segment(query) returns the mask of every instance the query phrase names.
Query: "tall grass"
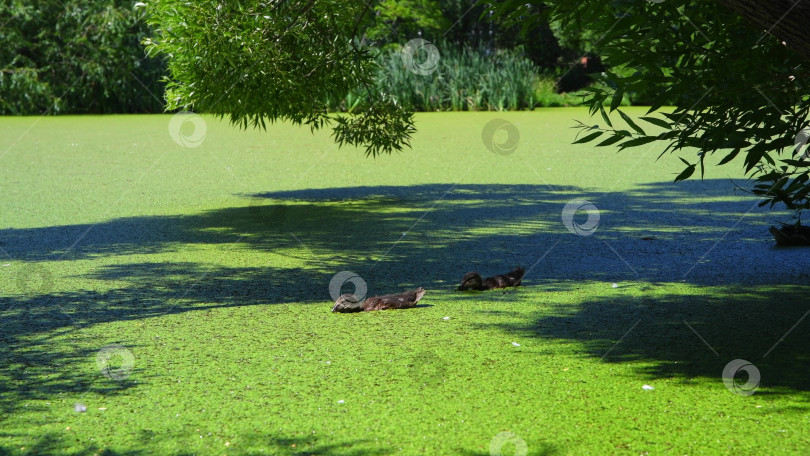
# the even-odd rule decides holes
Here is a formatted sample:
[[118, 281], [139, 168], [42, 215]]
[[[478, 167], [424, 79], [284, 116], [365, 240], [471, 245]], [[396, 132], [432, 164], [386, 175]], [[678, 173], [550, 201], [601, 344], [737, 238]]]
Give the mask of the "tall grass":
[[[531, 109], [535, 106], [536, 98], [535, 92], [539, 70], [531, 61], [521, 56], [519, 51], [508, 50], [494, 52], [466, 47], [460, 48], [441, 46], [439, 63], [435, 71], [428, 75], [417, 74], [406, 67], [399, 50], [389, 50], [381, 52], [378, 57], [377, 91], [391, 95], [404, 107], [417, 111], [468, 111], [495, 110], [499, 111]], [[337, 103], [330, 103], [330, 109], [350, 111], [364, 104], [362, 91], [358, 90]], [[426, 57], [417, 53], [415, 60]]]
[[441, 45], [439, 63], [435, 71], [426, 76], [415, 73], [405, 66], [400, 52], [394, 51], [383, 52], [379, 57], [378, 90], [391, 94], [404, 106], [417, 111], [439, 111], [446, 110], [461, 111], [496, 110], [500, 111], [530, 109], [535, 105], [534, 89], [539, 69], [517, 51], [506, 51], [488, 52], [482, 49], [460, 48]]
[[[375, 91], [393, 96], [403, 106], [415, 111], [493, 111], [528, 110], [538, 107], [552, 107], [575, 106], [583, 104], [585, 92], [557, 93], [556, 82], [565, 71], [543, 73], [535, 64], [521, 54], [520, 49], [495, 51], [439, 45], [440, 58], [437, 68], [428, 75], [420, 75], [406, 67], [399, 49], [382, 51], [377, 57], [378, 69]], [[328, 103], [328, 108], [333, 111], [351, 112], [367, 107], [367, 94], [365, 90], [358, 89], [339, 101]], [[424, 62], [426, 55], [417, 54], [415, 60]]]

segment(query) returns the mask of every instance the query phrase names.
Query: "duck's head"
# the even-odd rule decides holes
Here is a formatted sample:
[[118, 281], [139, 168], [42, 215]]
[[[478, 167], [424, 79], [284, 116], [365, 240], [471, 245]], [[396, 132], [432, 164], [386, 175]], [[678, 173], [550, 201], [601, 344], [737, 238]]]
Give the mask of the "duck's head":
[[465, 274], [458, 289], [459, 291], [468, 290], [479, 290], [482, 288], [483, 282], [482, 276], [476, 272], [469, 272]]
[[332, 310], [332, 312], [341, 312], [345, 313], [350, 312], [359, 312], [364, 310], [362, 306], [362, 302], [353, 294], [343, 294], [336, 300]]

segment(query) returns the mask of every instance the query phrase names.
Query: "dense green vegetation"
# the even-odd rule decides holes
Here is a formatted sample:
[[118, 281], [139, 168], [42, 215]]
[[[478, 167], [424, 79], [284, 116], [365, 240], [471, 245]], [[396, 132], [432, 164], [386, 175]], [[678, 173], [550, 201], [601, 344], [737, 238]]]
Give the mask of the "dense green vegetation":
[[[517, 50], [490, 52], [485, 48], [474, 49], [464, 46], [459, 48], [441, 42], [436, 49], [440, 58], [435, 69], [428, 75], [417, 74], [403, 64], [401, 49], [383, 51], [377, 59], [378, 67], [375, 91], [391, 94], [403, 107], [416, 111], [469, 111], [492, 110], [499, 111], [532, 109], [536, 106], [556, 106], [577, 105], [583, 103], [587, 93], [557, 94], [553, 78], [541, 76], [541, 70]], [[338, 104], [330, 103], [332, 110], [350, 110], [366, 108], [365, 91], [350, 94]]]
[[[471, 7], [471, 2], [444, 0], [438, 1], [421, 0], [402, 2], [383, 1], [375, 4], [375, 20], [362, 24], [358, 31], [365, 36], [364, 45], [375, 51], [379, 68], [375, 89], [397, 94], [402, 103], [419, 110], [511, 109], [529, 109], [535, 106], [562, 106], [582, 103], [582, 95], [557, 95], [556, 79], [565, 74], [584, 82], [579, 66], [568, 72], [590, 42], [581, 40], [577, 34], [558, 29], [556, 36], [548, 26], [529, 37], [520, 37], [517, 27], [482, 22], [479, 17], [484, 10], [483, 6]], [[5, 44], [0, 52], [0, 115], [80, 113], [162, 112], [165, 104], [163, 79], [167, 74], [164, 59], [147, 59], [141, 41], [152, 34], [145, 21], [138, 20], [144, 8], [128, 1], [71, 0], [65, 1], [46, 0], [33, 3], [13, 1], [0, 5], [0, 40]], [[441, 79], [416, 79], [404, 72], [401, 63], [397, 67], [397, 53], [409, 39], [422, 36], [441, 45], [442, 68], [453, 67], [454, 72], [444, 72]], [[370, 99], [361, 82], [347, 98], [328, 103], [331, 110], [351, 109], [358, 99]], [[413, 92], [424, 88], [431, 94], [422, 96]], [[504, 78], [513, 83], [502, 86], [496, 83]], [[526, 70], [526, 74], [514, 75], [514, 70]], [[568, 46], [558, 45], [558, 35]]]
[[133, 10], [133, 2], [126, 0], [54, 0], [30, 1], [6, 0], [0, 6], [0, 115], [58, 114], [63, 113], [117, 113], [160, 112], [163, 108], [163, 85], [160, 81], [165, 74], [165, 65], [161, 59], [147, 59], [140, 41], [149, 33], [146, 25], [138, 20]]
[[[632, 69], [625, 73], [607, 71], [601, 79], [605, 85], [591, 88], [588, 104], [598, 123], [582, 123], [582, 141], [605, 145], [617, 144], [621, 149], [654, 146], [662, 153], [677, 153], [686, 166], [675, 180], [689, 179], [698, 169], [703, 175], [707, 158], [720, 153], [719, 164], [732, 163], [739, 155], [745, 171], [754, 182], [751, 192], [761, 198], [761, 205], [783, 205], [799, 214], [802, 209], [810, 209], [810, 161], [807, 144], [810, 133], [810, 95], [807, 82], [807, 58], [798, 52], [793, 38], [779, 39], [768, 32], [778, 25], [776, 20], [766, 31], [719, 2], [698, 2], [687, 0], [660, 2], [637, 2], [601, 0], [572, 3], [566, 0], [536, 1], [505, 0], [498, 3], [496, 17], [521, 26], [527, 31], [541, 29], [550, 21], [568, 27], [582, 27], [602, 33], [599, 49], [606, 61], [616, 68]], [[633, 121], [618, 108], [625, 93], [654, 93], [648, 115]], [[631, 127], [615, 127], [607, 114], [616, 111]], [[675, 104], [673, 112], [657, 112], [663, 105]], [[666, 129], [650, 133], [646, 130], [650, 125]], [[771, 8], [780, 9], [783, 5], [771, 3]], [[784, 18], [789, 11], [775, 13]]]
[[[605, 124], [582, 123], [581, 143], [599, 140], [597, 146], [618, 144], [622, 150], [660, 143], [660, 154], [677, 153], [685, 167], [675, 180], [685, 180], [699, 169], [705, 174], [705, 158], [715, 153], [723, 153], [722, 165], [744, 157], [744, 169], [755, 182], [750, 191], [761, 198], [762, 205], [782, 204], [797, 213], [810, 207], [810, 162], [806, 156], [810, 103], [803, 79], [806, 60], [787, 41], [779, 40], [753, 26], [751, 20], [718, 3], [702, 3], [689, 0], [644, 3], [609, 0], [579, 2], [502, 0], [478, 12], [489, 28], [473, 27], [469, 35], [451, 29], [463, 21], [463, 15], [444, 32], [454, 44], [497, 44], [511, 30], [523, 30], [523, 37], [553, 37], [553, 33], [580, 33], [562, 42], [591, 44], [611, 67], [595, 73], [602, 86], [589, 87], [587, 103]], [[412, 109], [422, 107], [527, 107], [535, 104], [526, 80], [531, 77], [502, 77], [504, 70], [479, 58], [487, 70], [477, 78], [446, 79], [466, 72], [441, 64], [441, 54], [435, 45], [420, 38], [410, 40], [401, 48], [404, 70], [373, 73], [375, 55], [366, 44], [366, 32], [384, 48], [394, 36], [401, 43], [395, 26], [401, 18], [403, 30], [426, 27], [426, 36], [435, 36], [447, 17], [439, 2], [421, 1], [375, 4], [360, 2], [285, 2], [268, 10], [262, 2], [239, 3], [225, 8], [214, 0], [180, 4], [171, 0], [157, 0], [145, 8], [145, 16], [156, 32], [149, 52], [170, 57], [169, 106], [228, 115], [234, 124], [264, 126], [267, 121], [288, 120], [309, 125], [313, 130], [333, 124], [335, 142], [365, 147], [368, 155], [398, 151], [409, 145], [414, 131]], [[652, 105], [647, 115], [634, 121], [619, 108], [629, 95], [642, 98]], [[349, 108], [352, 116], [331, 118], [327, 111], [329, 105]], [[408, 71], [429, 80], [416, 82], [399, 76], [388, 87], [389, 75], [402, 76]], [[630, 128], [615, 128], [609, 114], [616, 112]], [[601, 66], [600, 59], [583, 56], [581, 66]], [[512, 86], [503, 93], [486, 93], [495, 87]], [[407, 8], [421, 8], [432, 12], [420, 16]], [[665, 129], [649, 135], [642, 125]], [[512, 73], [524, 73], [529, 66], [520, 63]], [[660, 112], [661, 106], [675, 104], [674, 112]], [[462, 50], [459, 62], [477, 54]], [[397, 56], [388, 54], [386, 64]], [[377, 23], [382, 20], [391, 33]]]
[[[669, 182], [682, 165], [671, 155], [649, 164], [655, 153], [617, 155], [615, 146], [584, 151], [562, 134], [573, 118], [588, 120], [587, 109], [504, 113], [417, 113], [413, 151], [369, 161], [358, 151], [339, 150], [329, 136], [286, 124], [245, 133], [207, 116], [203, 140], [190, 149], [172, 140], [172, 116], [67, 116], [39, 119], [3, 118], [0, 137], [18, 139], [5, 152], [0, 170], [0, 313], [0, 454], [121, 455], [384, 455], [451, 454], [487, 456], [500, 441], [524, 442], [527, 455], [756, 454], [804, 455], [810, 445], [806, 429], [809, 393], [806, 319], [808, 287], [802, 250], [776, 249], [762, 235], [771, 218], [785, 215], [756, 209], [754, 197], [733, 194], [728, 167], [709, 167], [706, 181]], [[358, 314], [331, 314], [330, 278], [344, 269], [358, 273], [375, 295], [423, 285], [429, 291], [418, 309]], [[522, 289], [469, 294], [452, 291], [463, 273], [474, 269], [486, 274], [504, 272], [519, 263], [530, 269]], [[590, 237], [571, 234], [560, 219], [565, 204], [574, 198], [592, 201], [602, 213], [599, 225]], [[760, 387], [750, 397], [732, 393], [720, 378], [726, 363], [739, 357], [755, 364], [761, 373]], [[498, 117], [512, 123], [521, 133], [518, 147], [510, 156], [491, 153], [481, 141], [481, 128]], [[513, 455], [514, 444], [504, 446], [502, 455]]]

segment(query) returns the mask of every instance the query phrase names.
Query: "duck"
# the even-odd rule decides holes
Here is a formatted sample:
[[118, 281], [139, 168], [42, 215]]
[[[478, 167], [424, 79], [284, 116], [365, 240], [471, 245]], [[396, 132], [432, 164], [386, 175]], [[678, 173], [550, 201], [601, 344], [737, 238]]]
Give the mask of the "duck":
[[426, 291], [424, 288], [420, 287], [415, 290], [403, 292], [404, 293], [370, 297], [361, 302], [354, 294], [342, 294], [335, 302], [331, 312], [349, 313], [354, 312], [414, 308], [417, 302], [425, 295]]
[[459, 291], [470, 290], [476, 290], [481, 291], [485, 290], [520, 286], [525, 272], [523, 268], [518, 266], [508, 273], [494, 276], [483, 279], [481, 275], [477, 272], [469, 272], [465, 274], [458, 289]]

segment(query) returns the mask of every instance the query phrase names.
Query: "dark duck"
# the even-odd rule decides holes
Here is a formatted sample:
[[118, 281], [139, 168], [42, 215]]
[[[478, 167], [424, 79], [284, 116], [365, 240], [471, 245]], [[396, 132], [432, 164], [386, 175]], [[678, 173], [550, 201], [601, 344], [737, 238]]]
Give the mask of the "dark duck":
[[459, 291], [470, 290], [476, 290], [481, 291], [485, 290], [503, 288], [519, 286], [525, 272], [522, 267], [517, 267], [508, 273], [494, 276], [483, 279], [481, 275], [477, 272], [469, 272], [465, 274], [458, 289]]
[[361, 302], [354, 294], [342, 294], [336, 301], [332, 311], [344, 313], [382, 310], [414, 308], [416, 304], [425, 294], [426, 290], [420, 287], [415, 290], [401, 293], [381, 296], [373, 296]]

